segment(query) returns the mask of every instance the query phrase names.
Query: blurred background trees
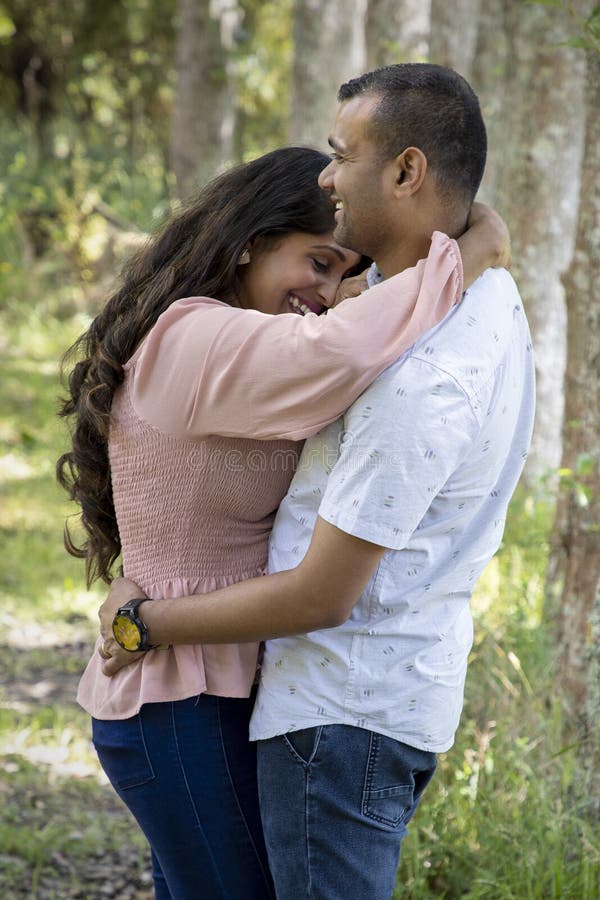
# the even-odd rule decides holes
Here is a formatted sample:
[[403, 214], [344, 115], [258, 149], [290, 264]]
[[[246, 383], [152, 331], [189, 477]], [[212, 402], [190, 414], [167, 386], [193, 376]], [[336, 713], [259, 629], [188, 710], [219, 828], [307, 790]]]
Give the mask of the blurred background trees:
[[[518, 543], [520, 558], [534, 559], [544, 601], [538, 620], [548, 642], [547, 669], [555, 674], [564, 743], [574, 740], [591, 773], [600, 771], [600, 467], [600, 7], [592, 0], [375, 0], [93, 0], [0, 0], [0, 355], [5, 354], [33, 308], [55, 335], [83, 325], [102, 303], [124, 257], [172, 209], [221, 168], [287, 143], [308, 143], [325, 149], [339, 83], [366, 69], [395, 62], [428, 60], [454, 67], [471, 81], [480, 98], [489, 133], [489, 159], [480, 196], [497, 207], [509, 224], [513, 238], [514, 272], [527, 309], [536, 351], [539, 403], [534, 443], [519, 504], [530, 529], [516, 538], [509, 523], [504, 551], [507, 559]], [[32, 437], [27, 425], [0, 433], [3, 454], [30, 453]], [[482, 588], [501, 601], [516, 588], [502, 560]], [[520, 590], [515, 622], [524, 628], [531, 612], [531, 582]], [[549, 527], [541, 532], [534, 522], [543, 506]], [[0, 538], [9, 532], [0, 512]], [[494, 633], [490, 611], [485, 641]]]

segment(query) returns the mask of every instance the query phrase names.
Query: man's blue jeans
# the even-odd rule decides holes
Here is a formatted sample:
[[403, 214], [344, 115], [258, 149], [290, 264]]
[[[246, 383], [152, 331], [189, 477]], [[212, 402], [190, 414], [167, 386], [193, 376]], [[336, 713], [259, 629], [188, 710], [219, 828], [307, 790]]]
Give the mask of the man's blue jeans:
[[136, 818], [152, 848], [153, 872], [157, 900], [269, 900], [274, 897], [260, 821], [256, 780], [256, 750], [248, 739], [248, 723], [254, 699], [236, 699], [203, 695], [175, 702], [144, 704], [138, 716], [118, 721], [93, 720], [93, 739], [100, 761], [114, 788]]
[[258, 777], [262, 820], [277, 897], [286, 900], [384, 900], [392, 896], [402, 840], [422, 793], [435, 771], [436, 754], [413, 748], [393, 739], [356, 727], [341, 725], [328, 725], [294, 732], [258, 743]]

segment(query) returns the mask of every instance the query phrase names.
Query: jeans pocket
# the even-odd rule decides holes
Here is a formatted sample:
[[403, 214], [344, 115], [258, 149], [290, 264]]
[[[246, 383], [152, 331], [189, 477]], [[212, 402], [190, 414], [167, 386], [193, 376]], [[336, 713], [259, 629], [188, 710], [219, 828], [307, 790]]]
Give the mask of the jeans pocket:
[[318, 747], [322, 731], [322, 726], [318, 726], [291, 732], [283, 735], [283, 740], [285, 744], [295, 758], [305, 765], [311, 764]]
[[140, 714], [127, 719], [112, 721], [92, 719], [92, 740], [102, 767], [112, 785], [117, 789], [126, 790], [146, 783], [152, 780], [155, 776], [146, 746]]
[[435, 755], [430, 753], [412, 748], [394, 739], [372, 732], [363, 793], [362, 813], [368, 818], [388, 828], [397, 828], [407, 824], [414, 812], [424, 789], [435, 771]]

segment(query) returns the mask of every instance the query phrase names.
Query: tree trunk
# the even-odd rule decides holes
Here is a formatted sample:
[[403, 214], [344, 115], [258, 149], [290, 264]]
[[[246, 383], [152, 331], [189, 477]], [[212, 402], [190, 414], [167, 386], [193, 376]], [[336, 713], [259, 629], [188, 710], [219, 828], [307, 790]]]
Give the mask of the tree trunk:
[[480, 0], [457, 0], [453, 3], [449, 3], [445, 0], [431, 0], [430, 62], [453, 68], [470, 81], [472, 64], [474, 59], [478, 28]]
[[488, 158], [479, 197], [486, 202], [496, 205], [496, 186], [498, 175], [506, 161], [502, 152], [502, 148], [506, 138], [506, 127], [504, 121], [504, 109], [507, 102], [506, 89], [507, 73], [510, 63], [508, 55], [505, 0], [486, 0], [480, 4], [478, 31], [474, 57], [471, 67], [471, 83], [479, 98], [488, 134]]
[[[600, 722], [600, 633], [600, 229], [600, 116], [600, 53], [591, 50], [587, 60], [586, 130], [582, 174], [582, 189], [575, 251], [572, 263], [564, 279], [567, 293], [568, 319], [568, 346], [562, 468], [573, 471], [571, 487], [561, 492], [557, 509], [553, 552], [549, 568], [550, 578], [562, 588], [562, 597], [558, 611], [559, 651], [559, 675], [571, 723], [576, 722], [583, 726], [584, 734], [591, 737]], [[596, 754], [600, 752], [597, 730], [596, 735]]]
[[239, 11], [235, 0], [178, 0], [179, 23], [175, 59], [177, 82], [171, 141], [171, 164], [176, 177], [177, 193], [182, 198], [188, 196], [195, 188], [209, 180], [231, 157], [234, 120], [234, 106], [230, 75], [230, 52], [233, 46], [235, 29], [239, 20]]
[[428, 56], [430, 0], [368, 0], [365, 24], [366, 52], [366, 69], [371, 69], [395, 63], [423, 61]]
[[578, 204], [583, 134], [584, 53], [563, 43], [575, 32], [564, 9], [516, 2], [504, 4], [508, 61], [503, 84], [498, 81], [497, 90], [503, 90], [505, 99], [501, 113], [502, 133], [497, 128], [494, 133], [499, 145], [489, 148], [496, 161], [495, 194], [497, 206], [509, 225], [513, 243], [514, 272], [526, 306], [532, 331], [536, 358], [538, 407], [532, 451], [528, 468], [530, 477], [558, 466], [561, 458], [561, 429], [563, 417], [563, 385], [566, 356], [566, 309], [561, 278], [572, 258]]
[[365, 70], [364, 21], [367, 0], [296, 0], [293, 15], [294, 54], [292, 77], [292, 114], [290, 126], [290, 138], [292, 142], [324, 148], [333, 122], [337, 103], [336, 98], [340, 84]]

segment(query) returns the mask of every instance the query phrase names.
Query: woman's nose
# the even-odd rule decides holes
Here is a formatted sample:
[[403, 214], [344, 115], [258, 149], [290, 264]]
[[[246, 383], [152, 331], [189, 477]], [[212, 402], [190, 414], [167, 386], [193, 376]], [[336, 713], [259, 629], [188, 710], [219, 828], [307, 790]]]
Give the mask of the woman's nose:
[[338, 278], [333, 279], [327, 279], [319, 288], [319, 293], [322, 304], [329, 309], [333, 305], [336, 298], [340, 282]]

